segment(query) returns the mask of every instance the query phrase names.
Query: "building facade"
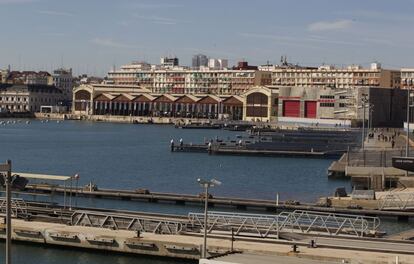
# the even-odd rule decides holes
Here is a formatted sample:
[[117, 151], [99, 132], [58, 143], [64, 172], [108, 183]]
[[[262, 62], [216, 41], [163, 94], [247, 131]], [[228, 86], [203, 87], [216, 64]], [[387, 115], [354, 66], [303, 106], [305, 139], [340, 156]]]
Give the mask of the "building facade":
[[73, 91], [74, 80], [73, 79], [72, 73], [72, 69], [65, 69], [61, 68], [53, 71], [52, 77], [53, 79], [53, 83], [58, 89], [62, 90], [62, 93], [65, 101], [70, 102], [72, 99], [73, 95], [72, 91]]
[[[405, 112], [406, 93], [400, 89], [377, 87], [362, 87], [352, 90], [348, 89], [349, 92], [342, 92], [330, 87], [283, 87], [279, 87], [278, 108], [278, 121], [289, 121], [293, 122], [306, 120], [315, 123], [321, 120], [352, 120], [355, 122], [363, 120], [371, 120], [373, 126], [378, 127], [384, 126], [393, 127], [401, 127], [406, 115]], [[361, 101], [364, 96], [367, 98], [366, 104]]]
[[177, 66], [179, 66], [179, 59], [176, 57], [161, 57], [160, 60], [161, 66], [167, 68], [173, 68]]
[[199, 69], [201, 67], [206, 67], [208, 66], [208, 62], [209, 60], [207, 56], [203, 54], [197, 54], [192, 57], [192, 68], [195, 69]]
[[235, 95], [231, 96], [219, 96], [207, 94], [190, 95], [161, 93], [153, 93], [149, 90], [135, 86], [119, 86], [113, 85], [102, 84], [98, 85], [82, 85], [74, 89], [73, 106], [72, 110], [74, 114], [85, 115], [110, 115], [133, 116], [168, 117], [222, 119], [241, 120], [243, 116], [243, 101], [241, 97]]
[[62, 91], [54, 86], [46, 85], [18, 84], [0, 84], [0, 112], [39, 112], [42, 106], [57, 105], [63, 98]]
[[120, 70], [108, 72], [108, 82], [115, 85], [138, 85], [146, 88], [150, 90], [154, 93], [194, 94], [234, 95], [240, 95], [247, 91], [254, 86], [271, 84], [271, 74], [268, 72], [263, 72], [256, 70], [239, 70], [227, 69], [219, 70], [205, 69], [195, 70], [182, 68], [180, 69], [150, 69], [144, 65], [140, 65], [135, 64], [121, 67]]
[[277, 121], [278, 115], [278, 105], [279, 89], [276, 87], [268, 87], [260, 86], [251, 89], [244, 94], [243, 95], [243, 120], [249, 121], [253, 121], [268, 122]]
[[364, 68], [357, 65], [353, 65], [343, 68], [338, 68], [328, 65], [324, 65], [317, 68], [312, 67], [288, 66], [280, 66], [266, 65], [258, 67], [261, 70], [271, 72], [271, 84], [279, 86], [321, 87], [333, 87], [343, 89], [351, 89], [357, 87], [387, 87], [398, 88], [400, 87], [401, 73], [399, 70], [392, 70], [382, 69], [380, 63], [372, 63], [370, 68]]
[[414, 87], [414, 68], [402, 68], [401, 71], [401, 88], [404, 89], [413, 89]]

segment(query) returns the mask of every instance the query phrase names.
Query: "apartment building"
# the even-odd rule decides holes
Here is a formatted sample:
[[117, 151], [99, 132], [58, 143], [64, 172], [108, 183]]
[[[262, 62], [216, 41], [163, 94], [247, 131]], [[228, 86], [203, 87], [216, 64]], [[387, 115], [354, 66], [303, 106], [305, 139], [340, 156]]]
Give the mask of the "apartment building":
[[323, 65], [319, 67], [305, 67], [290, 65], [292, 66], [284, 66], [264, 65], [259, 67], [259, 70], [271, 72], [271, 81], [272, 85], [283, 86], [319, 87], [332, 87], [342, 89], [346, 89], [358, 87], [386, 87], [399, 88], [400, 84], [401, 74], [399, 70], [393, 70], [383, 69], [379, 63], [372, 63], [370, 68], [364, 68], [358, 65], [353, 65], [343, 68], [338, 68], [328, 65]]
[[108, 83], [119, 85], [137, 85], [150, 90], [154, 93], [196, 94], [238, 95], [242, 94], [254, 86], [261, 85], [269, 85], [271, 82], [271, 76], [270, 72], [263, 72], [253, 69], [220, 69], [220, 70], [205, 68], [195, 70], [182, 67], [170, 68], [166, 69], [161, 67], [150, 66], [144, 63], [135, 63], [123, 66], [118, 70], [112, 71], [108, 73]]
[[53, 84], [62, 91], [63, 95], [65, 101], [71, 101], [73, 96], [72, 93], [74, 82], [72, 74], [72, 69], [68, 69], [60, 68], [55, 70], [54, 69], [52, 76], [53, 80]]
[[414, 68], [402, 68], [401, 71], [401, 88], [404, 89], [413, 89], [414, 87]]

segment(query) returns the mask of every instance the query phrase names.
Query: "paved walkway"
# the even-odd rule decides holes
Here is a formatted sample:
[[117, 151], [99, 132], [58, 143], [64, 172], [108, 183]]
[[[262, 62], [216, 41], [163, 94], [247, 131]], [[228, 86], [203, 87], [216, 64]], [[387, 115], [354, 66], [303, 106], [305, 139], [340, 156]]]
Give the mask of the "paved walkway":
[[[381, 247], [387, 250], [407, 250], [407, 246], [414, 253], [414, 244], [399, 244], [381, 245], [377, 243], [358, 241], [358, 246], [362, 250], [350, 249], [316, 248], [309, 248], [305, 246], [299, 246], [300, 253], [293, 254], [296, 257], [317, 260], [321, 263], [321, 261], [353, 261], [350, 263], [392, 263], [395, 259], [396, 253], [387, 253], [371, 252], [367, 251], [371, 245], [375, 248]], [[46, 234], [56, 232], [68, 234], [79, 234], [79, 237], [99, 237], [112, 238], [120, 241], [135, 238], [137, 234], [133, 231], [115, 230], [82, 226], [69, 226], [61, 224], [38, 222], [31, 222], [13, 219], [13, 228], [37, 231]], [[259, 255], [268, 255], [288, 257], [292, 255], [291, 251], [292, 249], [291, 245], [268, 243], [273, 240], [267, 240], [267, 244], [256, 240], [246, 241], [235, 240], [234, 245], [234, 249], [245, 253]], [[202, 236], [177, 235], [164, 235], [149, 233], [142, 233], [142, 237], [138, 240], [143, 243], [148, 242], [154, 242], [164, 244], [169, 244], [184, 243], [198, 248], [203, 242]], [[229, 238], [208, 238], [208, 245], [209, 251], [213, 251], [222, 252], [230, 250], [231, 242]], [[329, 245], [337, 245], [343, 247], [351, 247], [355, 245], [354, 240], [349, 240], [318, 238], [316, 242], [320, 245], [326, 244]], [[413, 263], [414, 255], [400, 254], [400, 263]], [[44, 239], [36, 240], [31, 240], [38, 243], [44, 243]], [[294, 261], [293, 263], [299, 263]]]
[[[242, 264], [253, 264], [251, 263], [258, 264], [331, 264], [342, 263], [339, 261], [329, 261], [315, 260], [307, 258], [303, 258], [291, 256], [280, 256], [268, 255], [246, 254], [233, 254], [213, 259], [206, 264], [215, 264], [221, 262], [235, 263]], [[202, 264], [204, 262], [199, 262]]]

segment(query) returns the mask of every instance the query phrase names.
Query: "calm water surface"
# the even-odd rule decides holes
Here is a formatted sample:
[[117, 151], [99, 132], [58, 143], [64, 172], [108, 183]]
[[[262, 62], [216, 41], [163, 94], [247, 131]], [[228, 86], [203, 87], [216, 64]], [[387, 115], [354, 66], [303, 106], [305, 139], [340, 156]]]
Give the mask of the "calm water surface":
[[294, 199], [313, 202], [318, 196], [332, 194], [336, 187], [350, 185], [344, 181], [327, 180], [326, 170], [332, 160], [278, 158], [231, 156], [212, 156], [202, 153], [170, 153], [169, 142], [172, 138], [177, 142], [181, 138], [186, 142], [200, 143], [205, 138], [234, 138], [237, 133], [219, 130], [197, 130], [177, 129], [171, 126], [96, 123], [68, 121], [62, 123], [33, 121], [31, 124], [20, 123], [12, 125], [0, 126], [0, 160], [12, 159], [14, 171], [34, 172], [63, 175], [73, 175], [79, 172], [81, 176], [80, 183], [85, 184], [92, 181], [100, 187], [113, 188], [145, 188], [155, 191], [168, 192], [199, 193], [199, 188], [195, 180], [200, 177], [221, 179], [223, 185], [213, 190], [214, 194], [220, 195], [275, 199], [276, 192], [280, 193], [282, 199]]

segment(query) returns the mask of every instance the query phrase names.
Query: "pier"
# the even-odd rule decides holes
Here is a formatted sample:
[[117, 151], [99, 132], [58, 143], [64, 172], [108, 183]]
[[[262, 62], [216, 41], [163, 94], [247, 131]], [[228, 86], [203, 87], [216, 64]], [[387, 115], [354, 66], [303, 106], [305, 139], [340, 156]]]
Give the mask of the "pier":
[[327, 151], [323, 152], [317, 151], [275, 150], [257, 149], [250, 149], [245, 145], [241, 146], [237, 146], [236, 144], [229, 145], [225, 145], [225, 142], [220, 144], [213, 144], [210, 146], [207, 144], [194, 144], [172, 145], [170, 147], [172, 152], [193, 152], [206, 153], [216, 155], [238, 155], [259, 156], [282, 157], [293, 157], [316, 158], [334, 158], [342, 156], [342, 152], [332, 151]]
[[[406, 219], [414, 217], [414, 211], [395, 208], [389, 210], [381, 207], [378, 201], [366, 208], [350, 208], [347, 203], [342, 204], [333, 200], [333, 206], [322, 205], [317, 203], [303, 203], [296, 201], [281, 201], [261, 199], [255, 199], [213, 196], [209, 198], [209, 205], [215, 207], [232, 208], [246, 210], [252, 209], [257, 210], [263, 210], [273, 212], [301, 210], [314, 211], [329, 213], [337, 213], [361, 215], [370, 215], [382, 217], [396, 217], [400, 219]], [[52, 194], [62, 195], [66, 192], [68, 196], [72, 192], [72, 196], [85, 197], [90, 197], [104, 199], [113, 199], [157, 203], [170, 203], [180, 205], [188, 204], [199, 205], [203, 205], [204, 198], [200, 195], [171, 193], [153, 192], [146, 189], [129, 190], [107, 189], [82, 187], [68, 189], [63, 186], [49, 185], [41, 184], [43, 185], [28, 184], [25, 191], [20, 191], [21, 194], [36, 194], [40, 193], [54, 195]]]
[[[371, 189], [376, 191], [380, 191], [391, 188], [403, 188], [414, 187], [414, 173], [392, 167], [392, 157], [399, 157], [405, 155], [405, 151], [406, 137], [398, 132], [384, 131], [382, 134], [389, 138], [395, 136], [394, 146], [390, 138], [389, 141], [379, 140], [379, 131], [372, 137], [366, 139], [365, 148], [354, 151], [349, 151], [343, 154], [338, 161], [334, 161], [328, 169], [328, 177], [346, 177], [350, 179], [352, 186], [358, 189]], [[410, 140], [410, 147], [414, 144]]]

